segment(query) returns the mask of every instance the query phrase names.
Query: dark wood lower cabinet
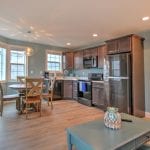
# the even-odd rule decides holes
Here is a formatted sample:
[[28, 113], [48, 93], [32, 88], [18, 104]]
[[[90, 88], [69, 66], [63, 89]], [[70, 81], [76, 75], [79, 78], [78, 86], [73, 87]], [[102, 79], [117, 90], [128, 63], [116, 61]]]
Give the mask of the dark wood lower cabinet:
[[73, 98], [74, 100], [78, 100], [78, 81], [73, 81]]
[[98, 82], [93, 82], [92, 85], [92, 104], [104, 110], [106, 110], [107, 103], [106, 102], [106, 94], [104, 86], [104, 83]]
[[72, 99], [73, 97], [73, 89], [72, 80], [64, 80], [63, 84], [64, 82], [63, 89], [63, 98], [68, 99]]

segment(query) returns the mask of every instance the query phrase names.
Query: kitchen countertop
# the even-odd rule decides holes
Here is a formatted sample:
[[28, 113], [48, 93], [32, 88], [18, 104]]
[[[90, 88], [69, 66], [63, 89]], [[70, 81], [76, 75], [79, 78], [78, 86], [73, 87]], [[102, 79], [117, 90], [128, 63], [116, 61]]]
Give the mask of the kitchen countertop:
[[[71, 80], [75, 81], [80, 80], [89, 80], [88, 77], [72, 77], [66, 76], [68, 77], [57, 77], [56, 80]], [[98, 83], [104, 83], [104, 81], [91, 80], [93, 81], [91, 82]]]
[[97, 83], [104, 83], [104, 81], [97, 81], [93, 80], [92, 82]]
[[56, 80], [76, 80], [74, 81], [79, 80], [88, 80], [88, 77], [57, 77]]

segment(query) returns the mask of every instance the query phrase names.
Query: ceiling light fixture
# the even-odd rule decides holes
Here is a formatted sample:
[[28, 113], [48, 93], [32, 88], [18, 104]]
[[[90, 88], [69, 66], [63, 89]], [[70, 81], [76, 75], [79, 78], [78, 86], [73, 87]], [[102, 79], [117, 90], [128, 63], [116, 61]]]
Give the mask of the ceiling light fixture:
[[149, 16], [145, 16], [147, 17], [143, 17], [142, 20], [145, 21], [149, 20]]
[[26, 49], [26, 52], [27, 56], [32, 56], [33, 54], [33, 49], [29, 47]]
[[97, 37], [99, 35], [95, 33], [94, 32], [93, 37]]
[[70, 43], [66, 43], [67, 46], [68, 44], [68, 46], [72, 44]]

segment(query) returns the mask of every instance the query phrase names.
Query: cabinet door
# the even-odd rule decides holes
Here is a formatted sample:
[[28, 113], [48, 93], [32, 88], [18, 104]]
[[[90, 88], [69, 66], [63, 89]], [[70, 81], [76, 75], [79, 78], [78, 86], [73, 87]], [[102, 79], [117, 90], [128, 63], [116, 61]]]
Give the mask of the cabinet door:
[[99, 89], [97, 88], [92, 88], [92, 104], [96, 105], [97, 106], [98, 106], [99, 100]]
[[90, 57], [91, 55], [91, 53], [90, 49], [86, 49], [84, 50], [83, 51], [83, 57]]
[[78, 81], [73, 81], [73, 99], [76, 100], [78, 99]]
[[72, 86], [72, 81], [70, 80], [64, 80], [64, 98], [72, 99], [72, 91], [73, 93]]
[[104, 62], [106, 55], [107, 52], [106, 45], [104, 45], [99, 47], [98, 48], [98, 68], [103, 68], [104, 66]]
[[[65, 69], [70, 70], [68, 69], [73, 69], [74, 64], [73, 66], [74, 62], [73, 61], [73, 53], [71, 52], [66, 52], [63, 57], [63, 62], [64, 66], [63, 64], [64, 68]], [[65, 57], [65, 58], [64, 59], [64, 57]]]
[[123, 37], [118, 39], [118, 51], [121, 52], [126, 52], [131, 51], [131, 36], [126, 36], [128, 37]]
[[74, 69], [83, 69], [83, 51], [78, 51], [74, 53]]
[[91, 55], [91, 56], [95, 57], [93, 56], [98, 56], [98, 48], [97, 47], [95, 48], [90, 49]]
[[92, 103], [97, 106], [104, 110], [106, 110], [106, 94], [105, 90], [104, 85], [103, 83], [93, 83], [92, 92]]
[[118, 50], [118, 45], [116, 44], [118, 44], [117, 40], [112, 40], [110, 41], [106, 41], [107, 45], [107, 53], [110, 54], [116, 53]]

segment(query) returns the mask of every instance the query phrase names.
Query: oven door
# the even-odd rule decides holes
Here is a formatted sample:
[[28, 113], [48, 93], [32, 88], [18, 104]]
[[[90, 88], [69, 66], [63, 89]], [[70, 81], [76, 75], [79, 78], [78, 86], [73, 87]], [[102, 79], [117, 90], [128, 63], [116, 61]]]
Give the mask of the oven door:
[[91, 82], [89, 81], [83, 81], [79, 80], [78, 83], [78, 101], [83, 104], [91, 106], [91, 96], [92, 98], [91, 94], [92, 96], [91, 91]]

